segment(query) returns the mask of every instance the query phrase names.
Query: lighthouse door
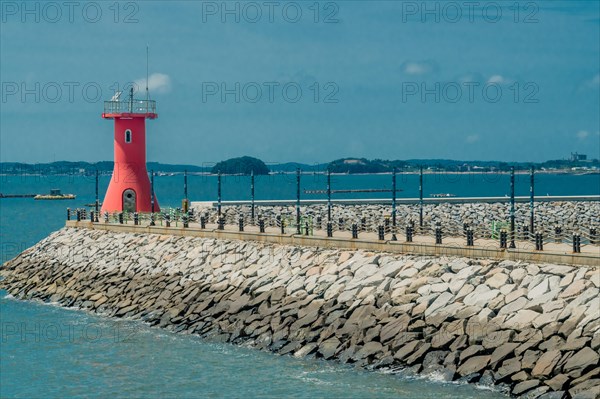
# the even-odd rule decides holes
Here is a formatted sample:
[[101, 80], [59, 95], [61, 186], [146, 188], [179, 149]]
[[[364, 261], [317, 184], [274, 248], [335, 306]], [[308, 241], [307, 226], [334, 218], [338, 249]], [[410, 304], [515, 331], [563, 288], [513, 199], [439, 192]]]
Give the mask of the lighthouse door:
[[123, 193], [123, 211], [131, 212], [132, 213], [136, 212], [136, 194], [134, 190], [130, 189], [126, 189]]

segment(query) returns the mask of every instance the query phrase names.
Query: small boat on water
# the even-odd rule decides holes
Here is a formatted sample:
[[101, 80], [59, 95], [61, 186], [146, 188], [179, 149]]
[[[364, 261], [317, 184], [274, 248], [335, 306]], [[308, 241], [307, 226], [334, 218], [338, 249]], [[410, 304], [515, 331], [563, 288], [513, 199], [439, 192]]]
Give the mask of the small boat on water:
[[62, 194], [60, 189], [51, 189], [49, 194], [39, 194], [34, 196], [34, 200], [69, 200], [74, 199], [77, 197], [73, 194]]

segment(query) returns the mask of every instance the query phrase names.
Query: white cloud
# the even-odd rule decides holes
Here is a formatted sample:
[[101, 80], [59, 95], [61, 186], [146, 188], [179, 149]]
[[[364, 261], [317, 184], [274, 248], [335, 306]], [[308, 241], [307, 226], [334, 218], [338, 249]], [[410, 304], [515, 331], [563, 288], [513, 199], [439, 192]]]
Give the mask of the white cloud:
[[592, 79], [587, 81], [585, 85], [591, 88], [595, 88], [600, 86], [600, 73], [598, 74], [596, 74]]
[[468, 136], [465, 138], [466, 143], [472, 144], [479, 141], [480, 137], [478, 134], [473, 134]]
[[584, 130], [581, 130], [576, 134], [578, 138], [578, 139], [582, 140], [586, 139], [589, 135], [589, 132]]
[[407, 61], [401, 66], [405, 74], [412, 75], [424, 75], [432, 72], [437, 69], [437, 65], [432, 61]]
[[497, 75], [493, 75], [488, 79], [487, 83], [490, 84], [500, 84], [498, 85], [509, 84], [515, 81], [514, 80], [503, 76], [501, 75], [495, 74]]
[[[171, 80], [169, 76], [165, 74], [159, 73], [154, 73], [148, 76], [148, 88], [151, 93], [165, 93], [171, 91]], [[146, 77], [135, 80], [136, 89], [141, 93], [145, 91], [146, 83]]]

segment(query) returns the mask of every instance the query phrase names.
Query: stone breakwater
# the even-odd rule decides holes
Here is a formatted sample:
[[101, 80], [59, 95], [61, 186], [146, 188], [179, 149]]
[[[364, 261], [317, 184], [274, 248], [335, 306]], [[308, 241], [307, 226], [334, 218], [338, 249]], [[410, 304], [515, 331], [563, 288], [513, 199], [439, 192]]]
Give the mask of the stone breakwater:
[[[424, 205], [424, 223], [429, 226], [438, 221], [444, 226], [461, 227], [463, 223], [467, 223], [476, 229], [491, 231], [490, 227], [493, 221], [508, 221], [510, 217], [510, 206], [507, 198], [507, 203], [469, 203], [457, 204], [445, 203]], [[538, 228], [543, 228], [544, 232], [553, 234], [555, 226], [560, 226], [566, 236], [581, 229], [587, 233], [590, 227], [600, 227], [600, 202], [593, 202], [539, 202], [535, 204], [535, 222]], [[383, 219], [391, 215], [391, 205], [336, 205], [332, 207], [332, 218], [336, 225], [340, 218], [349, 223], [358, 223], [361, 218], [367, 218], [370, 229], [374, 230], [378, 224], [382, 223]], [[269, 219], [273, 219], [278, 215], [295, 215], [295, 206], [258, 206], [255, 213]], [[419, 222], [419, 204], [397, 205], [397, 216], [399, 221], [403, 226], [410, 220]], [[240, 214], [250, 217], [250, 206], [229, 206], [222, 209], [229, 223], [236, 223]], [[530, 211], [528, 203], [517, 203], [515, 216], [517, 225], [529, 224]], [[302, 207], [302, 215], [320, 216], [324, 222], [327, 218], [327, 205], [311, 205]], [[196, 211], [203, 213], [209, 212], [210, 221], [215, 221], [217, 217], [216, 208], [205, 208], [197, 206]]]
[[329, 359], [373, 369], [383, 368], [407, 374], [433, 374], [444, 379], [493, 385], [512, 394], [532, 398], [600, 398], [600, 269], [441, 257], [426, 257], [321, 248], [272, 245], [255, 242], [145, 234], [118, 233], [80, 228], [63, 228], [2, 266], [0, 286], [17, 298], [49, 301], [106, 315], [136, 319], [182, 333], [197, 334], [212, 340], [248, 345], [278, 353]]

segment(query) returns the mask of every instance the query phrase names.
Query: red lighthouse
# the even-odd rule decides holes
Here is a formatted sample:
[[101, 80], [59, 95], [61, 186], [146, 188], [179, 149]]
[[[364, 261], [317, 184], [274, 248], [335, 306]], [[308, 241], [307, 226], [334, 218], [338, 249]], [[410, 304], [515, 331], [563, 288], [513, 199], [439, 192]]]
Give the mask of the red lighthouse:
[[102, 205], [102, 212], [159, 212], [159, 207], [151, 187], [146, 166], [146, 153], [145, 120], [157, 118], [156, 107], [156, 102], [151, 100], [138, 100], [133, 98], [133, 89], [131, 89], [128, 101], [119, 101], [120, 93], [115, 94], [111, 100], [104, 102], [104, 111], [101, 118], [114, 120], [114, 167], [111, 180]]

